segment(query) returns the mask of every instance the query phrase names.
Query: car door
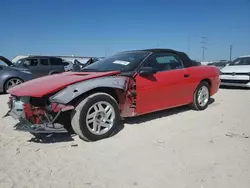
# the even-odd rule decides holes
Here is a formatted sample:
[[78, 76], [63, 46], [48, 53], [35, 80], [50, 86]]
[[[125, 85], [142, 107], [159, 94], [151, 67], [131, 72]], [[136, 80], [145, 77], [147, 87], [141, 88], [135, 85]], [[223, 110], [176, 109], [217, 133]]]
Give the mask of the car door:
[[141, 76], [139, 73], [136, 77], [136, 91], [137, 95], [136, 104], [136, 110], [137, 114], [142, 114], [159, 110], [177, 106], [188, 103], [188, 94], [186, 91], [187, 87], [185, 79], [187, 79], [188, 75], [182, 61], [176, 54], [168, 53], [153, 53], [146, 61], [143, 65], [143, 67], [151, 67], [158, 71], [154, 74], [146, 76]]
[[50, 59], [51, 65], [51, 71], [53, 72], [60, 73], [65, 71], [65, 65], [68, 65], [68, 63], [63, 62], [62, 59], [58, 58], [52, 58]]
[[48, 58], [40, 58], [40, 62], [39, 66], [40, 72], [40, 76], [44, 76], [49, 75], [51, 68], [51, 66]]
[[29, 59], [25, 59], [23, 63], [23, 65], [24, 67], [29, 69], [33, 76], [33, 78], [41, 77], [40, 76], [39, 62], [37, 58], [27, 58]]

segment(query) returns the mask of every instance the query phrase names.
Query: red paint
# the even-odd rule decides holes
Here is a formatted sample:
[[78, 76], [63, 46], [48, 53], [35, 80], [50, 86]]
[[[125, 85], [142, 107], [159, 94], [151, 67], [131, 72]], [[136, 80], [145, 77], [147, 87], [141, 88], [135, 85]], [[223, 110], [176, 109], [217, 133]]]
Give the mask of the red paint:
[[[136, 111], [137, 115], [143, 114], [151, 112], [169, 108], [183, 105], [191, 103], [193, 99], [193, 95], [199, 83], [204, 79], [209, 79], [211, 82], [211, 95], [217, 92], [219, 87], [219, 74], [217, 68], [208, 66], [195, 66], [195, 67], [159, 72], [151, 76], [145, 77], [138, 75], [136, 77], [137, 96]], [[190, 77], [184, 77], [184, 75], [190, 75]]]
[[12, 95], [19, 96], [24, 96], [41, 97], [46, 95], [60, 90], [72, 84], [86, 80], [92, 79], [100, 77], [115, 75], [119, 73], [119, 71], [113, 71], [111, 72], [68, 72], [46, 76], [29, 81], [22, 84], [14, 87], [8, 90], [7, 92]]
[[33, 107], [29, 104], [24, 104], [23, 107], [24, 107], [24, 111], [26, 119], [30, 121], [31, 123], [36, 124], [40, 124], [42, 119], [43, 119], [45, 112], [42, 108], [34, 107]]

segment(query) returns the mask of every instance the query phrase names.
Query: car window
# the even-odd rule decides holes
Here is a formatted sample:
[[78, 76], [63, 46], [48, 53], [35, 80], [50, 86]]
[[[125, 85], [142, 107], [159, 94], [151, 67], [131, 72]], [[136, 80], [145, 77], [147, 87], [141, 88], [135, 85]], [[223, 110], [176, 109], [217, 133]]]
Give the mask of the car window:
[[48, 66], [49, 64], [49, 60], [47, 59], [40, 59], [40, 64], [44, 66]]
[[36, 59], [26, 59], [23, 64], [29, 66], [37, 66], [38, 64], [38, 60]]
[[184, 68], [182, 61], [178, 58], [178, 56], [174, 54], [164, 53], [155, 53], [150, 56], [144, 66], [151, 67], [157, 70], [158, 71], [164, 71], [178, 69]]
[[64, 61], [63, 60], [62, 65], [67, 66], [71, 63]]
[[250, 65], [250, 57], [240, 57], [242, 58], [238, 58], [234, 60], [234, 61], [229, 64], [229, 66], [233, 66], [246, 65]]
[[118, 71], [125, 72], [134, 71], [140, 64], [150, 53], [151, 52], [141, 51], [133, 51], [131, 52], [123, 52], [115, 54], [114, 55], [101, 60], [90, 64], [83, 68], [81, 71], [85, 72], [86, 71], [104, 72], [111, 71]]
[[52, 66], [64, 66], [65, 65], [62, 61], [61, 59], [51, 59], [50, 61]]

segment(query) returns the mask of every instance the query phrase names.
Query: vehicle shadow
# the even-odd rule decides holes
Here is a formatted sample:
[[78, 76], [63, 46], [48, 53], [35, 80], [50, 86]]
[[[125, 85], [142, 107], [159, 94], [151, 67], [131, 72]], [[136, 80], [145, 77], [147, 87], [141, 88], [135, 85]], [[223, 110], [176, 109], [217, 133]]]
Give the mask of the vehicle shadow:
[[33, 137], [29, 140], [27, 141], [29, 142], [40, 143], [47, 144], [63, 142], [69, 142], [74, 141], [73, 137], [75, 136], [74, 134], [66, 133], [52, 133], [48, 134], [42, 133], [44, 134], [31, 134], [35, 137]]
[[220, 89], [231, 90], [250, 90], [250, 88], [244, 87], [230, 86], [220, 86]]
[[[126, 118], [124, 121], [124, 123], [129, 124], [138, 124], [153, 120], [174, 115], [185, 112], [193, 109], [188, 105], [186, 105], [184, 106], [178, 107], [169, 109], [156, 112], [155, 112], [148, 114], [143, 115], [136, 117]], [[210, 98], [210, 100], [208, 104], [210, 105], [216, 101], [212, 98]]]
[[[192, 110], [189, 105], [185, 105], [187, 106], [183, 106], [170, 109], [164, 110], [143, 115], [136, 117], [127, 118], [121, 121], [121, 123], [118, 129], [114, 132], [112, 136], [116, 135], [125, 128], [125, 124], [131, 125], [134, 124], [138, 124], [149, 121], [157, 119], [164, 117], [168, 117], [169, 116], [174, 115], [185, 112], [191, 110]], [[58, 133], [46, 134], [42, 133], [44, 134], [32, 134], [34, 135], [28, 142], [40, 143], [44, 144], [48, 144], [62, 142], [68, 142], [75, 141], [73, 137], [77, 136], [78, 137], [76, 134], [70, 133]], [[210, 98], [209, 105], [210, 105], [216, 101], [212, 98]], [[83, 141], [87, 142], [86, 140]]]

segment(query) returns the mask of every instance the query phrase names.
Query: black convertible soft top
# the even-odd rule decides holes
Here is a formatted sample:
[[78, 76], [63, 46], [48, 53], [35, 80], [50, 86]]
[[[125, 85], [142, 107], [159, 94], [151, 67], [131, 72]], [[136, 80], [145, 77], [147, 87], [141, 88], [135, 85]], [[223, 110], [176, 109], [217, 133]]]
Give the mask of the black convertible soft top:
[[179, 57], [180, 57], [183, 62], [185, 68], [186, 67], [197, 66], [201, 65], [197, 62], [191, 60], [186, 53], [170, 49], [146, 49], [142, 50], [132, 50], [135, 51], [145, 51], [155, 53], [171, 53], [175, 54]]

